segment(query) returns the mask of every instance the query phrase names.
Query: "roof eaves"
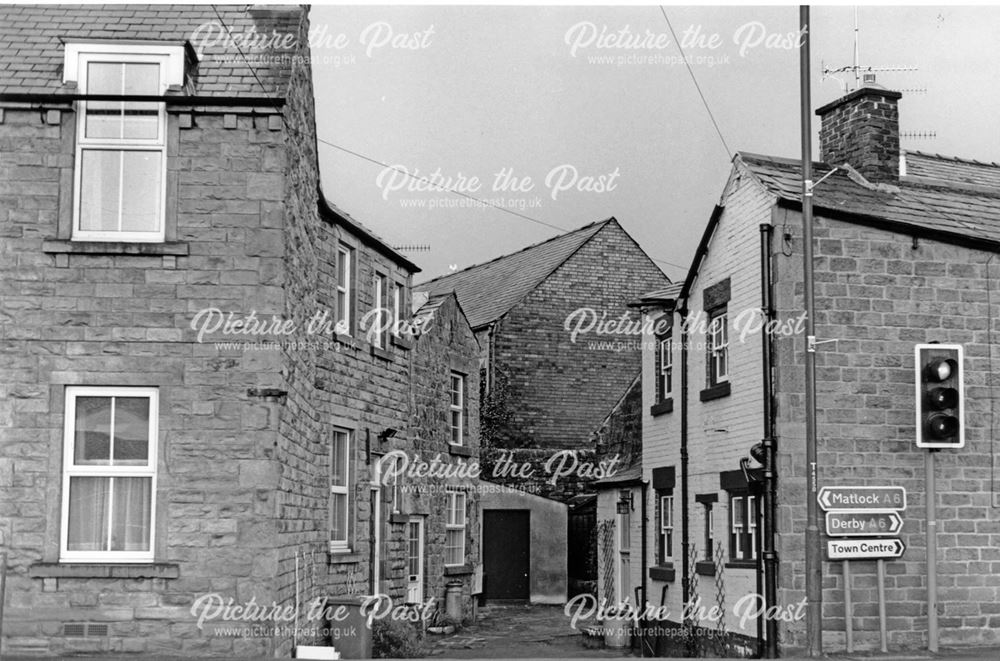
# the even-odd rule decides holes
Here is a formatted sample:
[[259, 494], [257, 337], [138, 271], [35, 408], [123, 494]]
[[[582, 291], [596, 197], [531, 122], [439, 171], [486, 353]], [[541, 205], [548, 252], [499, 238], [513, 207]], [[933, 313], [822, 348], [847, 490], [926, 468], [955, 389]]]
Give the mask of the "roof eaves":
[[[833, 219], [913, 237], [931, 239], [958, 246], [1000, 253], [1000, 241], [978, 237], [974, 235], [927, 227], [919, 224], [892, 220], [879, 216], [814, 205], [814, 212]], [[778, 206], [801, 212], [801, 200], [785, 197], [779, 197]]]
[[542, 241], [525, 247], [514, 252], [499, 256], [489, 260], [475, 264], [470, 265], [462, 269], [436, 277], [423, 282], [418, 286], [422, 287], [456, 275], [500, 261], [546, 244], [568, 235], [578, 233], [595, 226], [613, 221], [617, 222], [613, 216], [604, 220], [596, 221], [580, 227], [549, 238]]
[[701, 262], [707, 254], [711, 239], [725, 209], [724, 206], [717, 204], [714, 208], [711, 216], [696, 250], [691, 266], [686, 277], [682, 288], [678, 295], [678, 300], [684, 300], [688, 299], [700, 266]]
[[365, 243], [393, 261], [413, 273], [422, 271], [418, 266], [357, 221], [328, 201], [320, 189], [319, 194], [319, 200], [321, 216], [327, 218], [334, 216], [337, 222], [346, 226]]

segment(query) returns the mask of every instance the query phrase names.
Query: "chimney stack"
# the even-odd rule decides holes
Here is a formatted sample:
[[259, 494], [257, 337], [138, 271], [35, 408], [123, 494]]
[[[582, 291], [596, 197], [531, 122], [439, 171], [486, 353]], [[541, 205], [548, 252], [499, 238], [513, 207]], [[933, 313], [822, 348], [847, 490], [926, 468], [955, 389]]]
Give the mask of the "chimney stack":
[[865, 86], [818, 109], [815, 113], [821, 118], [820, 141], [820, 153], [822, 161], [831, 165], [849, 164], [871, 183], [894, 183], [898, 181], [900, 156], [898, 102], [902, 95], [869, 81], [866, 76]]

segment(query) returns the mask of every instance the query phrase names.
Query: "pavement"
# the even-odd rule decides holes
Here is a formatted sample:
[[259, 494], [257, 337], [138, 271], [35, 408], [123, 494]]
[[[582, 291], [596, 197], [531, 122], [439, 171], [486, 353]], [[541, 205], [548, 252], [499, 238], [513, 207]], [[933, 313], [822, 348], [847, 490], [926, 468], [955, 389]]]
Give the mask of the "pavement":
[[426, 639], [429, 649], [428, 657], [452, 659], [503, 658], [517, 659], [540, 658], [620, 658], [629, 656], [628, 650], [588, 647], [581, 631], [572, 628], [561, 606], [542, 606], [522, 604], [491, 605], [480, 610], [476, 623], [464, 627], [454, 634], [437, 636], [429, 634]]
[[[561, 606], [544, 606], [521, 604], [491, 605], [481, 609], [476, 622], [448, 635], [426, 634], [425, 645], [429, 659], [534, 659], [633, 658], [630, 650], [603, 647], [597, 639], [585, 637], [581, 631], [571, 628]], [[937, 654], [921, 651], [885, 654], [868, 652], [848, 654], [840, 652], [828, 653], [819, 658], [829, 661], [1000, 661], [1000, 647], [943, 649]], [[0, 655], [0, 661], [37, 661], [41, 658], [66, 658], [75, 661], [122, 661], [140, 658], [144, 661], [181, 661], [184, 657], [157, 655], [104, 655], [49, 657]], [[792, 654], [780, 657], [789, 661], [816, 661], [816, 657]], [[206, 661], [252, 661], [245, 658], [213, 657]]]
[[[629, 649], [595, 648], [587, 646], [582, 632], [571, 628], [561, 606], [491, 605], [480, 610], [476, 623], [465, 627], [454, 634], [441, 636], [428, 635], [429, 657], [445, 659], [470, 659], [493, 658], [524, 659], [627, 658], [633, 656]], [[938, 654], [916, 651], [901, 653], [828, 653], [819, 658], [831, 661], [1000, 661], [1000, 647], [980, 648], [941, 649]], [[816, 661], [815, 657], [794, 655], [780, 657], [789, 661]]]

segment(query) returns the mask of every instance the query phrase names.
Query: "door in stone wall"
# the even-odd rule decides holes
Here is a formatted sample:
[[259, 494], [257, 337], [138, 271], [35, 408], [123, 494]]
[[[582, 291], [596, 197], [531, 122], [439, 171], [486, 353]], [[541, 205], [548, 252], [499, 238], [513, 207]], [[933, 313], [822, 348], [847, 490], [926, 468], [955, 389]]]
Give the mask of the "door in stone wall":
[[483, 528], [484, 590], [487, 600], [528, 600], [530, 595], [529, 585], [530, 563], [530, 512], [526, 510], [485, 510]]

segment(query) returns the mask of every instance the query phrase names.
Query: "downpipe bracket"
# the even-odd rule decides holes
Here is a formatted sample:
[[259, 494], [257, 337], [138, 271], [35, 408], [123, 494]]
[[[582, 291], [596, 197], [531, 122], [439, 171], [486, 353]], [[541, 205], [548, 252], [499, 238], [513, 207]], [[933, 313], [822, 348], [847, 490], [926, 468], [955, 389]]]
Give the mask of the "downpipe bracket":
[[818, 345], [838, 342], [838, 339], [831, 339], [817, 340], [816, 336], [810, 334], [807, 338], [807, 346], [806, 348], [809, 353], [815, 353]]

